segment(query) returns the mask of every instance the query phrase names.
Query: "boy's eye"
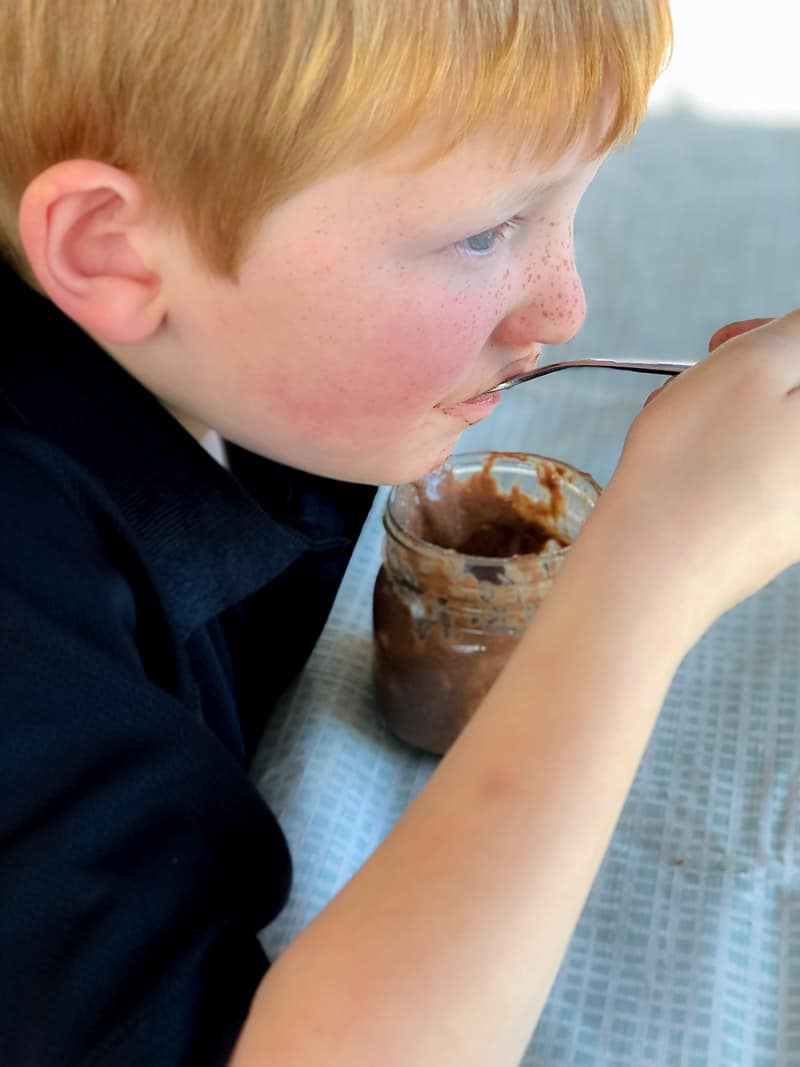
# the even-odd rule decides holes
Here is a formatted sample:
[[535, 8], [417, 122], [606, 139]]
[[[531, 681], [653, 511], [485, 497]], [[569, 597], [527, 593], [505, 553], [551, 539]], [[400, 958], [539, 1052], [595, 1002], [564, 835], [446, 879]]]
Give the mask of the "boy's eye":
[[489, 254], [517, 228], [521, 220], [515, 217], [497, 226], [481, 232], [456, 243], [455, 247], [461, 252], [473, 256], [485, 256]]
[[479, 254], [483, 254], [491, 250], [498, 239], [499, 228], [493, 228], [469, 237], [459, 244], [467, 251]]

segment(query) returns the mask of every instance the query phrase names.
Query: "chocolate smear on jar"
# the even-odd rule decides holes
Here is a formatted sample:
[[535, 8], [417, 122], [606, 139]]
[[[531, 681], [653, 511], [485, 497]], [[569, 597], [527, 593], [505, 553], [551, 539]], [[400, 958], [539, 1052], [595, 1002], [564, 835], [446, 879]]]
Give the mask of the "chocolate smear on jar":
[[[394, 489], [385, 516], [384, 562], [375, 585], [374, 600], [376, 695], [391, 729], [409, 743], [436, 753], [446, 751], [491, 687], [550, 585], [568, 547], [593, 506], [599, 491], [589, 477], [555, 460], [522, 454], [491, 453], [480, 456], [457, 456], [423, 480]], [[501, 489], [498, 476], [509, 484]]]

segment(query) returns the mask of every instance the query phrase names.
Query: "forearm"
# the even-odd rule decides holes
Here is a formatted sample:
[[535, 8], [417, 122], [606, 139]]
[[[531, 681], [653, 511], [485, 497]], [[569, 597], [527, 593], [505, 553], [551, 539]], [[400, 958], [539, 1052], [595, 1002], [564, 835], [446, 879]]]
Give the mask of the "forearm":
[[[663, 644], [665, 614], [677, 614], [667, 580], [638, 580], [630, 558], [623, 567], [597, 566], [604, 534], [601, 529], [585, 553], [578, 553], [480, 711], [438, 769], [426, 788], [363, 869], [284, 954], [263, 982], [234, 1064], [373, 1065], [515, 1065], [530, 1037], [621, 808], [671, 677], [686, 647], [684, 638]], [[651, 598], [659, 583], [665, 594], [660, 608]]]

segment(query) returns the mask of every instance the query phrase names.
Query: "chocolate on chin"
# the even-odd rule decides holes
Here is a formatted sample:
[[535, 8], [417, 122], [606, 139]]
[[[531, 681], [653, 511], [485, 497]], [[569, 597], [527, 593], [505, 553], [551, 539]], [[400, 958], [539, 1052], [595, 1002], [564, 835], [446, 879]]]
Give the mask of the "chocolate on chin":
[[377, 701], [392, 732], [412, 745], [439, 754], [447, 750], [480, 704], [521, 637], [600, 490], [589, 477], [555, 460], [523, 454], [488, 453], [454, 457], [426, 479], [393, 489], [385, 514], [384, 560], [374, 590], [375, 677]]

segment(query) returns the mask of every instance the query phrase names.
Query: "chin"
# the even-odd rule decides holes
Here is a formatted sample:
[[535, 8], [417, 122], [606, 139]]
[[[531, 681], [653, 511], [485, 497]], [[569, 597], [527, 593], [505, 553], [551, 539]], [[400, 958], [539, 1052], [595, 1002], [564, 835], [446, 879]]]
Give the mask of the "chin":
[[461, 432], [442, 435], [441, 431], [431, 440], [415, 440], [413, 432], [409, 433], [406, 448], [393, 443], [389, 448], [375, 448], [371, 455], [368, 445], [355, 454], [350, 451], [333, 456], [308, 453], [300, 459], [295, 455], [271, 453], [270, 458], [310, 473], [342, 481], [378, 486], [403, 484], [423, 478], [441, 465], [452, 454]]
[[437, 451], [433, 451], [419, 457], [405, 459], [392, 465], [392, 470], [387, 472], [387, 476], [382, 479], [381, 484], [397, 485], [415, 481], [425, 477], [444, 463], [454, 451], [456, 442], [451, 442]]

